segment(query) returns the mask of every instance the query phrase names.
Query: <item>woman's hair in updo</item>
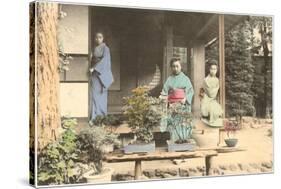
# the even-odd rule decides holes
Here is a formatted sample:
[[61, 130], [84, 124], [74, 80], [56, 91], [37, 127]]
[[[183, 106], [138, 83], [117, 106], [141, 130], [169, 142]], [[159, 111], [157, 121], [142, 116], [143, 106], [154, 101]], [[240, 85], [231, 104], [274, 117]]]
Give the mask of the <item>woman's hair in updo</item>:
[[170, 61], [170, 66], [171, 68], [174, 62], [180, 61], [180, 58], [172, 58]]
[[97, 34], [101, 34], [104, 38], [104, 32], [100, 30], [99, 30], [95, 32], [95, 37]]
[[209, 64], [209, 68], [210, 70], [211, 66], [216, 65], [214, 66], [218, 66], [218, 61], [213, 59], [211, 60], [210, 60]]

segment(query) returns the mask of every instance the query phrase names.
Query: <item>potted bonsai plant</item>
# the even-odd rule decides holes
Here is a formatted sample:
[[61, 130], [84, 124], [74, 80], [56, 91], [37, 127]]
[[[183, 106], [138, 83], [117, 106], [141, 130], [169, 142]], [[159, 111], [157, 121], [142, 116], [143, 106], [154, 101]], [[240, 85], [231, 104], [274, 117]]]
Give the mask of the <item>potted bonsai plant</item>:
[[114, 170], [111, 168], [104, 168], [102, 162], [105, 152], [103, 149], [103, 145], [108, 144], [114, 144], [119, 145], [118, 135], [115, 134], [108, 131], [103, 127], [94, 127], [90, 128], [91, 127], [84, 129], [79, 133], [78, 138], [77, 144], [79, 149], [80, 149], [80, 158], [81, 158], [83, 162], [88, 164], [89, 170], [85, 170], [83, 177], [86, 178], [87, 182], [90, 183], [99, 183], [111, 181], [111, 177]]
[[187, 110], [183, 104], [179, 103], [172, 103], [174, 104], [170, 104], [169, 108], [167, 110], [165, 118], [163, 120], [161, 128], [170, 132], [170, 140], [167, 141], [168, 149], [169, 153], [171, 151], [188, 151], [192, 150], [196, 147], [196, 143], [195, 142], [191, 137], [193, 124], [192, 123], [192, 113]]
[[[112, 133], [113, 131], [113, 127], [117, 128], [116, 127], [121, 124], [121, 121], [119, 117], [115, 115], [109, 115], [101, 116], [99, 115], [94, 119], [92, 123], [93, 123], [92, 127], [102, 127]], [[109, 153], [113, 151], [114, 149], [114, 143], [107, 143], [102, 145], [102, 148], [105, 153]]]
[[132, 131], [135, 135], [135, 139], [130, 143], [123, 148], [125, 153], [151, 152], [155, 151], [155, 141], [153, 141], [153, 128], [160, 125], [161, 115], [161, 111], [159, 111], [160, 105], [159, 107], [160, 101], [158, 98], [150, 97], [148, 94], [149, 90], [146, 86], [141, 86], [131, 91], [132, 95], [124, 98], [125, 102], [124, 110], [124, 114], [127, 118], [128, 124]]
[[235, 120], [229, 121], [231, 120], [225, 120], [224, 123], [224, 128], [226, 132], [228, 138], [225, 139], [225, 142], [228, 147], [235, 147], [238, 142], [238, 140], [235, 136], [236, 132], [239, 128], [239, 124], [237, 120], [233, 121]]

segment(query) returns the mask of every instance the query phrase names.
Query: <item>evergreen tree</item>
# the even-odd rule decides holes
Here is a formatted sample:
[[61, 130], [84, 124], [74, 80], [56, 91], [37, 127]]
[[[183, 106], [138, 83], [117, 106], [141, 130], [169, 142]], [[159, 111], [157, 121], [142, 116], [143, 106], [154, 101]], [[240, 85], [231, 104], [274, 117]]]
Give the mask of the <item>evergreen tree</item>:
[[225, 80], [226, 84], [226, 104], [227, 116], [236, 116], [240, 118], [245, 115], [252, 115], [255, 113], [255, 109], [253, 105], [253, 96], [252, 88], [254, 76], [254, 67], [251, 59], [250, 44], [251, 32], [249, 23], [250, 22], [246, 21], [237, 25], [230, 31], [226, 34], [225, 47], [225, 68], [226, 76]]
[[[272, 17], [252, 16], [249, 19], [252, 35], [251, 40], [251, 50], [252, 56], [258, 55], [262, 55], [264, 60], [264, 65], [262, 68], [262, 74], [259, 73], [255, 74], [254, 82], [255, 84], [252, 89], [255, 95], [255, 103], [259, 106], [263, 106], [263, 110], [265, 110], [261, 113], [265, 116], [270, 117], [272, 112], [272, 64], [270, 60], [272, 58], [270, 54], [271, 50], [270, 46], [272, 43]], [[259, 37], [255, 34], [254, 35], [254, 30], [258, 31]]]

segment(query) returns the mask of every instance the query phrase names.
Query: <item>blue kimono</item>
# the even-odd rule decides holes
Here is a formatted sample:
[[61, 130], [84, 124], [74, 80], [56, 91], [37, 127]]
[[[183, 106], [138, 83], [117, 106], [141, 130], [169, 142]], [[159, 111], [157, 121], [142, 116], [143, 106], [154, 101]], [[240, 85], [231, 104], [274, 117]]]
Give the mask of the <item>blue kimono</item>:
[[107, 113], [107, 103], [108, 89], [113, 82], [113, 77], [111, 69], [111, 61], [110, 52], [109, 48], [104, 44], [106, 43], [103, 43], [99, 45], [94, 49], [92, 61], [94, 65], [93, 68], [94, 69], [91, 76], [91, 98], [92, 102], [91, 111], [91, 116], [90, 120], [94, 120], [98, 115], [105, 116]]

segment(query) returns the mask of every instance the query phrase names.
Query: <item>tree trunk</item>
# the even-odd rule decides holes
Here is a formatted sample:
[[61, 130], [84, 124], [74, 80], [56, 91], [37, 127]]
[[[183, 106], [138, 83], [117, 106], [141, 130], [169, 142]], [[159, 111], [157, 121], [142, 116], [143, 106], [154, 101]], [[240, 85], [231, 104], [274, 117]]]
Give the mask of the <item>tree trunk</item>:
[[29, 21], [29, 31], [30, 35], [29, 42], [30, 63], [29, 68], [30, 68], [29, 72], [30, 76], [29, 77], [29, 97], [30, 99], [29, 104], [30, 108], [29, 121], [29, 168], [30, 172], [29, 179], [30, 184], [33, 185], [35, 184], [34, 173], [35, 175], [35, 151], [34, 153], [35, 147], [35, 68], [34, 70], [35, 62], [35, 4], [34, 2], [30, 4], [30, 8], [29, 12], [30, 14]]
[[267, 80], [268, 74], [268, 60], [269, 52], [267, 40], [267, 35], [266, 37], [267, 31], [267, 25], [265, 20], [264, 20], [262, 25], [260, 29], [261, 37], [261, 41], [263, 49], [264, 61], [264, 103], [265, 107], [264, 112], [265, 117], [267, 117], [268, 103], [268, 91], [267, 93], [268, 87], [268, 78]]
[[36, 112], [37, 116], [37, 128], [38, 148], [40, 149], [50, 142], [56, 140], [59, 127], [61, 126], [59, 102], [59, 57], [58, 52], [57, 33], [58, 11], [58, 4], [51, 2], [36, 2], [36, 19], [37, 29], [35, 34], [36, 36], [36, 60], [35, 69], [35, 93], [36, 97], [35, 101], [37, 106]]

